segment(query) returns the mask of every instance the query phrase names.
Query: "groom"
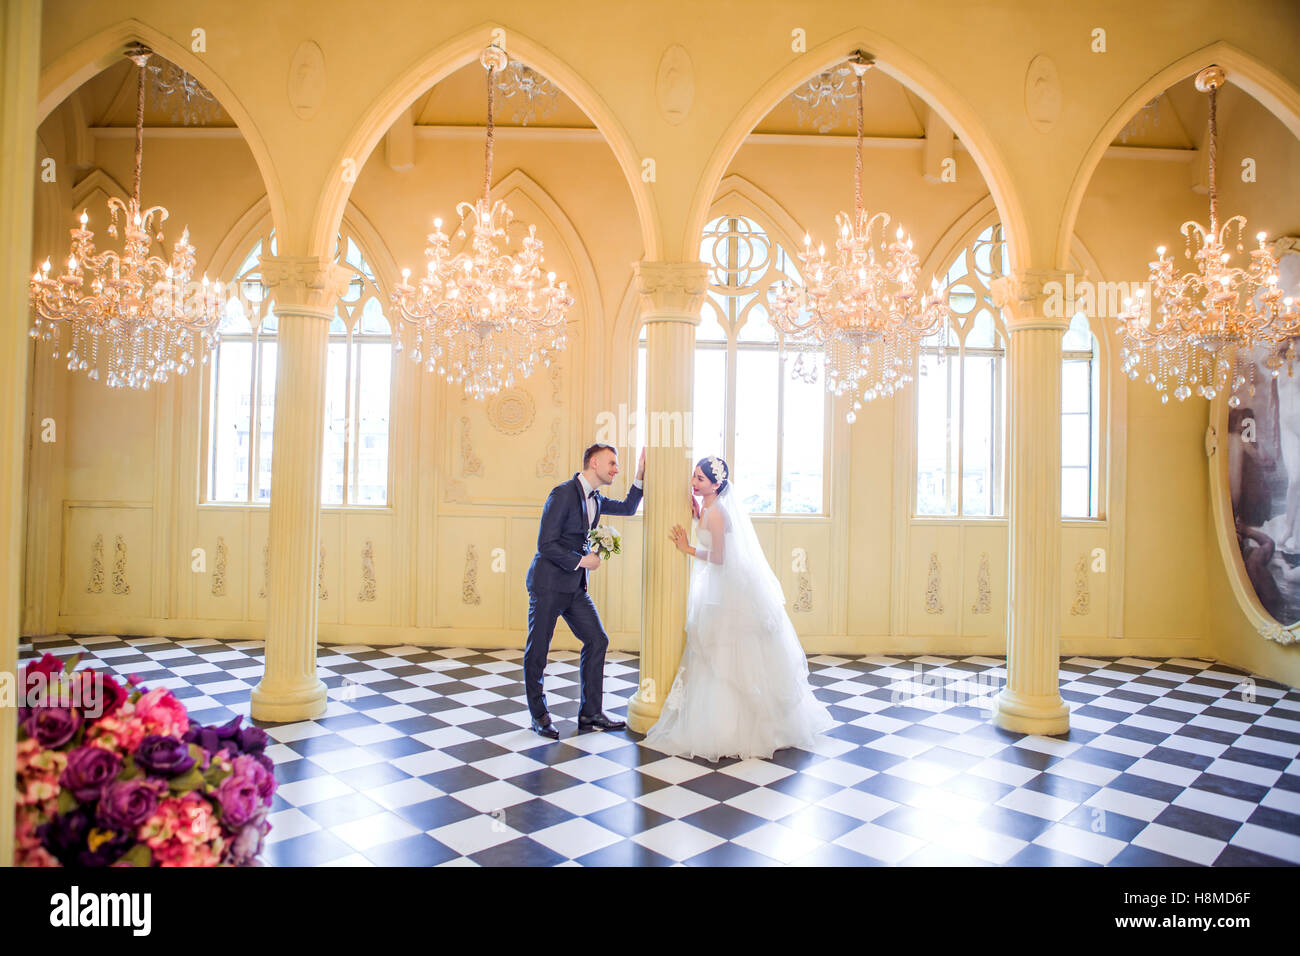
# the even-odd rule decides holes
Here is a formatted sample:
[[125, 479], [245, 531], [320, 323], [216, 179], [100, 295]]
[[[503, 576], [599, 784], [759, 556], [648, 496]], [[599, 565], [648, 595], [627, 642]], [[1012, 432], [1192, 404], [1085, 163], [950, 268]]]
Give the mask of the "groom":
[[583, 470], [551, 491], [543, 510], [539, 529], [537, 551], [525, 578], [529, 597], [529, 629], [524, 656], [525, 688], [534, 732], [554, 740], [560, 735], [548, 713], [543, 688], [543, 674], [556, 620], [561, 615], [582, 644], [580, 659], [581, 698], [578, 719], [579, 730], [617, 730], [625, 728], [626, 722], [612, 720], [602, 713], [603, 673], [608, 639], [587, 589], [589, 572], [599, 567], [602, 561], [589, 545], [587, 532], [598, 524], [602, 512], [618, 515], [634, 515], [641, 500], [645, 466], [645, 449], [640, 452], [637, 475], [623, 501], [603, 497], [599, 489], [610, 484], [619, 471], [617, 450], [610, 444], [596, 443], [584, 451]]

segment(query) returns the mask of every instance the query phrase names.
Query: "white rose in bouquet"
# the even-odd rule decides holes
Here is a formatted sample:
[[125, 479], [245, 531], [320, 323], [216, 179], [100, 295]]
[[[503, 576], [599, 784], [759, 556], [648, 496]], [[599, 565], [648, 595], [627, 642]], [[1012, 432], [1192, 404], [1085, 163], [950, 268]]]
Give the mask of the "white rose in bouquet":
[[614, 527], [599, 525], [588, 532], [588, 540], [591, 546], [597, 553], [602, 560], [606, 560], [610, 555], [621, 553], [621, 535]]

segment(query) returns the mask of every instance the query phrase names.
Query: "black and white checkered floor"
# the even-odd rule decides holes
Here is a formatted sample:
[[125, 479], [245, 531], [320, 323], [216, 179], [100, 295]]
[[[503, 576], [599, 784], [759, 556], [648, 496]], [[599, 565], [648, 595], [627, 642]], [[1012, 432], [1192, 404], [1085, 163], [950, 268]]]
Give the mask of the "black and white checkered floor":
[[[547, 694], [562, 737], [550, 742], [528, 731], [520, 651], [322, 645], [317, 663], [332, 700], [321, 719], [267, 726], [278, 781], [265, 860], [272, 865], [879, 865], [1300, 865], [1300, 691], [1204, 660], [1076, 657], [1061, 661], [1061, 692], [1073, 710], [1068, 737], [1024, 736], [992, 727], [985, 704], [1005, 678], [1004, 660], [986, 657], [811, 657], [811, 681], [838, 722], [815, 751], [780, 750], [772, 760], [707, 762], [665, 756], [640, 744], [632, 732], [576, 734], [576, 654], [554, 652], [546, 672]], [[262, 642], [102, 637], [38, 639], [35, 654], [87, 652], [121, 675], [138, 672], [146, 686], [169, 686], [201, 723], [219, 723], [248, 710], [250, 690], [262, 675]], [[606, 712], [623, 716], [638, 679], [636, 657], [610, 652], [606, 669]]]

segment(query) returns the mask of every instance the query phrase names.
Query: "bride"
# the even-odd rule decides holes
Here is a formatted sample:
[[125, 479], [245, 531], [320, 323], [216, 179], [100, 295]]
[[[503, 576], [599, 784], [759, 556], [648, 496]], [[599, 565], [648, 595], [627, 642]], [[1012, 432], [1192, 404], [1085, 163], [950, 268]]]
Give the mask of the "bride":
[[[692, 476], [692, 507], [698, 518], [698, 545], [692, 548], [682, 527], [675, 524], [670, 535], [678, 549], [693, 556], [686, 617], [686, 642], [682, 660], [658, 721], [648, 732], [643, 743], [659, 752], [716, 761], [725, 756], [770, 758], [778, 748], [816, 746], [816, 735], [835, 723], [809, 686], [807, 661], [784, 606], [785, 596], [759, 545], [752, 522], [729, 479], [726, 463], [716, 456], [698, 462]], [[695, 494], [703, 500], [697, 511]]]

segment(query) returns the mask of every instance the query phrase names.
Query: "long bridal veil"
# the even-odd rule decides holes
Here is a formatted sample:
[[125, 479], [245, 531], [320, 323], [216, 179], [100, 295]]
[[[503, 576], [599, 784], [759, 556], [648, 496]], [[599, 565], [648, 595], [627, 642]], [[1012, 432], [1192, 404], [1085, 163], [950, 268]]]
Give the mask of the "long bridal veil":
[[814, 747], [816, 734], [835, 723], [809, 687], [807, 661], [786, 610], [784, 592], [762, 549], [739, 490], [732, 484], [713, 503], [723, 516], [723, 542], [712, 541], [704, 528], [699, 533], [701, 546], [715, 550], [721, 543], [724, 563], [693, 561], [686, 625], [688, 638], [679, 670], [659, 721], [647, 736], [645, 743], [662, 751], [716, 760], [724, 756], [769, 757], [778, 749], [791, 746]]

